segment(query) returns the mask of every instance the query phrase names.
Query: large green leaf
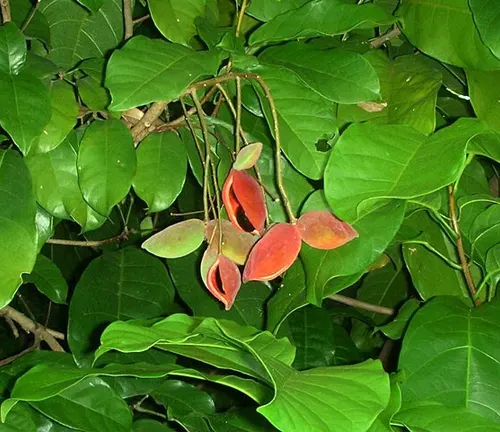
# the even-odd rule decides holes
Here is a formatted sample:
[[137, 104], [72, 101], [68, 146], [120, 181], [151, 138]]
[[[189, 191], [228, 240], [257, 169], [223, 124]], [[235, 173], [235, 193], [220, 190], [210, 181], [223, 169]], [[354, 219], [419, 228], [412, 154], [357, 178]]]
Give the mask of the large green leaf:
[[427, 54], [441, 61], [462, 67], [467, 67], [484, 70], [500, 69], [500, 62], [482, 42], [466, 0], [432, 0], [424, 2], [417, 0], [407, 0], [402, 2], [398, 10], [398, 15], [401, 19], [403, 24], [402, 28], [404, 34], [415, 47]]
[[87, 75], [77, 81], [78, 92], [83, 102], [93, 111], [104, 111], [111, 102], [111, 98], [108, 90], [104, 86], [104, 81], [106, 61], [103, 59], [96, 58], [83, 61], [80, 65], [80, 69]]
[[278, 0], [252, 0], [245, 12], [261, 21], [268, 21], [281, 14], [293, 9], [296, 9], [302, 6], [310, 0], [290, 0], [286, 1]]
[[27, 51], [26, 46], [26, 42], [23, 35], [16, 26], [16, 25], [11, 22], [7, 22], [2, 26], [0, 26], [0, 73], [11, 74], [17, 74], [22, 67], [26, 59]]
[[500, 19], [500, 4], [494, 0], [468, 0], [469, 6], [472, 12], [473, 18], [483, 42], [492, 52], [496, 57], [500, 58], [500, 37], [497, 25]]
[[69, 429], [50, 419], [31, 407], [26, 403], [21, 403], [16, 405], [10, 412], [6, 419], [5, 424], [2, 425], [2, 431], [9, 432], [38, 432], [43, 430], [53, 432], [70, 432], [74, 429]]
[[40, 254], [37, 258], [36, 264], [31, 273], [23, 278], [24, 282], [28, 282], [32, 283], [44, 294], [52, 301], [56, 303], [65, 304], [68, 291], [68, 286], [59, 268], [50, 260], [46, 257]]
[[364, 56], [371, 64], [376, 71], [380, 80], [381, 94], [382, 100], [388, 105], [377, 112], [369, 112], [356, 105], [339, 105], [339, 123], [358, 122], [368, 120], [380, 124], [407, 124], [426, 134], [432, 133], [436, 126], [436, 100], [438, 91], [441, 86], [442, 77], [440, 72], [426, 59], [421, 56], [409, 55], [400, 56], [391, 61], [382, 51], [376, 50], [368, 53]]
[[102, 6], [104, 2], [104, 0], [78, 0], [78, 2], [87, 8], [93, 13], [97, 12]]
[[365, 29], [393, 23], [396, 19], [374, 4], [357, 5], [344, 2], [340, 0], [315, 0], [307, 3], [298, 9], [294, 9], [277, 16], [257, 29], [250, 37], [250, 45], [260, 44], [264, 42], [273, 42], [318, 36], [332, 36], [346, 33], [354, 29]]
[[[337, 127], [334, 114], [333, 104], [329, 101], [304, 84], [295, 74], [281, 67], [275, 66], [260, 66], [256, 71], [268, 85], [276, 106], [280, 130], [281, 144], [284, 152], [295, 168], [309, 178], [318, 179], [322, 176], [328, 157], [329, 153], [325, 151], [319, 151], [316, 146], [318, 140], [331, 137], [336, 131]], [[258, 84], [254, 83], [271, 130], [274, 130], [272, 114], [266, 96]]]
[[380, 362], [371, 360], [352, 366], [322, 367], [299, 372], [276, 361], [269, 362], [268, 366], [276, 387], [276, 394], [274, 399], [268, 404], [257, 410], [268, 419], [277, 429], [289, 432], [316, 431], [338, 431], [361, 432], [366, 431], [388, 404], [390, 396], [390, 384], [388, 375], [384, 372]]
[[118, 120], [111, 119], [104, 121], [95, 121], [86, 129], [80, 145], [77, 162], [78, 166], [79, 184], [85, 199], [93, 209], [102, 215], [108, 216], [113, 206], [120, 202], [129, 192], [136, 169], [136, 156], [132, 137], [125, 125]]
[[37, 154], [26, 157], [26, 163], [32, 175], [37, 200], [42, 207], [53, 216], [62, 219], [73, 220], [81, 226], [83, 232], [96, 229], [105, 223], [105, 217], [98, 214], [84, 201], [78, 182], [77, 162], [78, 146], [76, 134], [72, 133], [59, 146], [50, 152]]
[[146, 319], [160, 316], [166, 313], [170, 307], [174, 294], [172, 283], [165, 267], [159, 260], [141, 251], [130, 248], [104, 254], [93, 261], [85, 270], [77, 285], [70, 304], [68, 335], [68, 341], [74, 356], [81, 363], [85, 363], [88, 355], [97, 344], [100, 333], [106, 324], [122, 319]]
[[174, 44], [159, 40], [154, 40], [139, 36], [132, 39], [121, 49], [114, 52], [107, 66], [106, 85], [110, 90], [112, 97], [111, 109], [116, 110], [124, 110], [156, 101], [170, 101], [179, 98], [190, 84], [204, 77], [211, 77], [217, 72], [221, 59], [221, 53], [217, 51], [196, 51], [178, 44]]
[[0, 105], [0, 124], [11, 137], [20, 150], [25, 154], [30, 150], [32, 140], [41, 134], [45, 125], [49, 122], [51, 115], [50, 95], [48, 90], [40, 80], [31, 75], [27, 71], [23, 71], [16, 75], [10, 75], [0, 72], [0, 93], [2, 96], [2, 102]]
[[340, 49], [326, 50], [315, 48], [311, 45], [295, 42], [280, 46], [267, 49], [259, 58], [266, 63], [280, 66], [296, 74], [309, 87], [326, 98], [334, 102], [349, 104], [365, 101], [378, 99], [380, 90], [379, 79], [372, 65], [362, 55], [349, 51]]
[[175, 132], [166, 132], [161, 134], [154, 134], [149, 136], [141, 143], [137, 152], [137, 170], [133, 182], [134, 189], [138, 196], [147, 203], [149, 212], [159, 212], [170, 207], [182, 190], [186, 178], [187, 162], [186, 152], [182, 142]]
[[175, 431], [165, 424], [155, 420], [146, 419], [142, 419], [134, 422], [132, 426], [132, 432], [172, 432]]
[[0, 150], [0, 242], [1, 246], [0, 251], [0, 309], [8, 304], [11, 300], [22, 281], [22, 274], [31, 272], [35, 264], [37, 251], [37, 235], [35, 223], [36, 205], [30, 175], [21, 157], [13, 150]]
[[51, 107], [52, 116], [49, 122], [44, 128], [42, 133], [32, 144], [32, 151], [37, 152], [47, 152], [52, 150], [62, 143], [76, 124], [78, 115], [78, 105], [75, 98], [73, 87], [65, 81], [59, 80], [51, 83], [50, 87]]
[[37, 39], [43, 42], [46, 46], [50, 46], [50, 30], [48, 22], [45, 16], [37, 8], [33, 11], [33, 3], [29, 0], [18, 0], [10, 2], [10, 8], [13, 22], [20, 28], [28, 22], [27, 19], [29, 15], [31, 18], [23, 32], [26, 37], [30, 39]]
[[148, 3], [152, 18], [156, 26], [165, 37], [173, 42], [182, 44], [188, 46], [191, 38], [197, 34], [195, 22], [196, 18], [201, 17], [205, 17], [212, 21], [217, 22], [218, 16], [218, 6], [216, 0], [149, 0]]
[[[325, 173], [325, 194], [330, 205], [339, 217], [351, 221], [364, 212], [386, 198], [412, 198], [433, 192], [457, 180], [464, 167], [467, 143], [475, 135], [481, 131], [482, 125], [473, 119], [461, 119], [452, 125], [439, 131], [428, 138], [408, 126], [396, 125], [380, 126], [368, 123], [351, 125], [341, 137], [332, 151]], [[447, 157], [441, 158], [444, 153]]]
[[484, 156], [494, 160], [500, 163], [500, 133], [496, 132], [490, 131], [489, 132], [485, 132], [475, 136], [469, 143], [467, 152]]
[[487, 71], [467, 70], [467, 79], [470, 97], [475, 113], [479, 119], [483, 120], [490, 128], [500, 132], [500, 90], [497, 84], [500, 78], [500, 71]]
[[91, 14], [83, 7], [79, 5], [73, 0], [42, 0], [38, 9], [46, 16], [50, 26], [52, 45], [49, 55], [50, 59], [59, 66], [68, 69], [83, 59], [94, 57], [104, 57], [112, 49], [121, 43], [123, 36], [122, 2], [118, 0], [104, 0], [101, 8], [95, 14]]
[[408, 328], [403, 344], [399, 361], [399, 367], [404, 373], [404, 381], [402, 388], [404, 404], [419, 401], [431, 401], [438, 402], [450, 407], [460, 407], [467, 408], [498, 423], [500, 419], [500, 388], [494, 384], [500, 372], [500, 349], [498, 328], [500, 324], [500, 303], [496, 302], [482, 305], [471, 310], [459, 299], [452, 297], [435, 297], [415, 314]]
[[481, 263], [485, 263], [488, 250], [500, 243], [500, 205], [498, 202], [496, 205], [492, 205], [478, 215], [474, 220], [469, 233], [472, 244], [472, 255], [474, 258], [478, 257]]

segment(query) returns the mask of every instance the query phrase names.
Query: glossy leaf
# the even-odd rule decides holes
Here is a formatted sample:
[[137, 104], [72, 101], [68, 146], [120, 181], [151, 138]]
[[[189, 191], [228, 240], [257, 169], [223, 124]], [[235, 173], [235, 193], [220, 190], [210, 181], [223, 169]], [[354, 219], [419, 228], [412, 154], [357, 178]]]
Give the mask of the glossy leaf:
[[0, 150], [0, 203], [0, 244], [4, 245], [0, 249], [0, 309], [9, 303], [22, 282], [22, 274], [31, 272], [35, 264], [37, 252], [37, 236], [35, 222], [36, 204], [32, 189], [31, 178], [22, 158], [13, 150]]
[[179, 43], [188, 46], [191, 38], [197, 34], [195, 23], [196, 18], [204, 16], [208, 18], [212, 21], [217, 21], [218, 17], [218, 8], [216, 0], [186, 0], [182, 1], [176, 0], [151, 0], [148, 3], [152, 18], [156, 26], [163, 35], [172, 42]]
[[500, 244], [498, 244], [489, 249], [487, 253], [485, 265], [487, 274], [488, 276], [492, 277], [493, 286], [497, 285], [500, 278]]
[[290, 10], [296, 9], [302, 6], [310, 0], [292, 0], [285, 2], [278, 0], [253, 0], [249, 5], [247, 9], [247, 13], [252, 16], [259, 20], [264, 22], [268, 21], [277, 16]]
[[52, 48], [48, 58], [64, 69], [68, 69], [83, 59], [95, 57], [102, 57], [110, 50], [114, 48], [122, 42], [124, 30], [122, 11], [122, 4], [115, 0], [103, 0], [101, 8], [96, 13], [92, 14], [73, 0], [42, 0], [38, 8], [49, 21], [52, 44]]
[[261, 142], [257, 142], [244, 146], [237, 155], [232, 167], [236, 170], [246, 170], [252, 168], [257, 162], [261, 154], [262, 149], [263, 145]]
[[65, 304], [68, 291], [68, 286], [59, 268], [49, 259], [42, 255], [38, 255], [35, 265], [31, 273], [23, 277], [24, 282], [32, 283], [37, 287], [39, 291], [46, 295], [50, 300], [56, 303]]
[[78, 107], [72, 86], [64, 81], [60, 80], [52, 83], [50, 88], [51, 108], [52, 115], [39, 138], [35, 139], [32, 145], [34, 152], [47, 152], [52, 150], [62, 143], [76, 124], [78, 115]]
[[403, 344], [398, 367], [405, 372], [405, 379], [402, 388], [404, 403], [423, 401], [439, 402], [449, 407], [466, 408], [496, 422], [499, 418], [499, 389], [495, 386], [488, 387], [488, 391], [484, 391], [483, 382], [493, 382], [499, 371], [499, 362], [500, 354], [496, 340], [498, 336], [495, 330], [499, 324], [499, 303], [485, 304], [472, 310], [458, 299], [451, 297], [438, 297], [430, 301], [417, 312], [409, 325]]
[[378, 330], [382, 331], [387, 337], [394, 340], [401, 339], [411, 319], [419, 307], [419, 302], [415, 299], [409, 299], [402, 305], [393, 321], [390, 322], [378, 328]]
[[94, 121], [86, 130], [80, 144], [77, 162], [78, 166], [79, 184], [85, 199], [93, 209], [103, 216], [108, 216], [113, 206], [120, 202], [128, 194], [136, 169], [136, 156], [131, 134], [125, 126], [118, 120]]
[[11, 22], [8, 22], [0, 27], [0, 73], [11, 74], [15, 75], [19, 72], [25, 62], [27, 53], [26, 42], [23, 35], [19, 30], [16, 25]]
[[230, 310], [241, 286], [241, 276], [238, 267], [228, 258], [222, 254], [218, 254], [215, 260], [209, 268], [205, 277], [208, 290], [215, 298], [224, 304], [226, 310]]
[[199, 219], [190, 219], [176, 223], [153, 235], [142, 244], [142, 248], [155, 255], [164, 258], [180, 258], [193, 252], [200, 246], [204, 239], [205, 235], [205, 224]]
[[382, 25], [394, 23], [394, 18], [382, 9], [372, 4], [361, 5], [361, 6], [342, 2], [341, 0], [316, 0], [308, 3], [297, 9], [289, 11], [277, 16], [256, 30], [250, 37], [250, 46], [266, 42], [274, 42], [318, 36], [333, 36], [345, 33], [355, 29], [373, 28]]
[[500, 78], [500, 71], [486, 71], [467, 70], [467, 79], [471, 101], [475, 113], [478, 118], [482, 120], [492, 129], [500, 132], [500, 91], [497, 87], [496, 84]]
[[170, 207], [182, 190], [185, 181], [187, 168], [187, 156], [182, 141], [173, 131], [160, 134], [149, 135], [140, 145], [137, 151], [137, 170], [133, 182], [134, 189], [138, 196], [147, 203], [149, 212], [157, 212], [162, 211]]
[[134, 422], [132, 426], [132, 432], [170, 432], [175, 431], [165, 424], [155, 420], [146, 419], [142, 419]]
[[[481, 124], [471, 119], [461, 119], [453, 125], [443, 129], [428, 138], [408, 126], [378, 126], [370, 124], [353, 124], [341, 137], [334, 148], [325, 173], [325, 192], [327, 200], [338, 216], [349, 222], [385, 198], [412, 198], [433, 192], [455, 181], [459, 176], [464, 166], [467, 143], [471, 138], [482, 130]], [[449, 156], [444, 160], [439, 156], [445, 153]]]
[[83, 232], [93, 230], [103, 225], [106, 219], [97, 213], [88, 205], [84, 199], [78, 183], [77, 159], [78, 151], [78, 143], [76, 134], [71, 133], [58, 147], [49, 152], [30, 155], [25, 159], [32, 177], [37, 200], [44, 209], [53, 216], [62, 219], [73, 220], [81, 226]]
[[106, 74], [106, 84], [112, 95], [111, 110], [124, 110], [156, 101], [169, 101], [178, 99], [190, 84], [205, 77], [213, 76], [217, 71], [221, 58], [221, 53], [216, 51], [202, 52], [197, 52], [181, 45], [168, 43], [164, 41], [148, 39], [142, 36], [138, 36], [128, 41], [123, 48], [114, 52], [109, 61]]
[[87, 267], [77, 285], [71, 301], [69, 315], [68, 341], [75, 359], [80, 363], [86, 363], [89, 355], [95, 346], [103, 327], [108, 323], [122, 319], [146, 319], [160, 316], [168, 311], [173, 299], [174, 293], [173, 287], [165, 267], [159, 260], [135, 249], [123, 249], [116, 252], [106, 253], [92, 261]]
[[474, 21], [484, 44], [486, 45], [497, 58], [500, 58], [500, 37], [495, 26], [498, 22], [500, 18], [500, 7], [498, 3], [492, 0], [480, 1], [482, 0], [469, 0], [468, 4], [472, 13]]
[[104, 59], [96, 58], [84, 60], [78, 67], [87, 75], [76, 82], [79, 94], [84, 104], [94, 111], [104, 111], [112, 101], [108, 90], [104, 86], [105, 67], [106, 63]]
[[310, 246], [319, 249], [331, 250], [341, 246], [355, 238], [358, 237], [358, 233], [347, 223], [341, 221], [334, 216], [331, 212], [325, 211], [311, 211], [303, 214], [298, 220], [297, 226], [299, 228], [302, 240]]
[[77, 1], [88, 9], [93, 13], [96, 13], [102, 6], [104, 2], [104, 0], [79, 0]]
[[5, 423], [2, 427], [8, 432], [37, 432], [41, 430], [46, 430], [52, 432], [70, 432], [73, 430], [61, 425], [54, 420], [48, 418], [36, 410], [25, 403], [17, 404], [15, 408], [10, 411]]
[[[33, 12], [33, 4], [28, 0], [19, 0], [10, 3], [10, 9], [12, 17], [12, 20], [19, 28], [26, 27], [23, 32], [26, 37], [32, 39], [38, 39], [48, 46], [50, 46], [51, 41], [49, 24], [45, 16], [38, 9]], [[27, 25], [24, 25], [30, 13], [32, 16]]]
[[500, 163], [500, 133], [491, 131], [489, 132], [485, 132], [475, 136], [470, 142], [469, 140], [468, 151], [469, 153], [481, 155], [494, 160]]
[[416, 0], [408, 0], [403, 3], [397, 12], [403, 23], [402, 28], [404, 34], [415, 47], [427, 54], [443, 62], [458, 66], [484, 70], [499, 69], [500, 62], [482, 42], [466, 0], [434, 0], [423, 3]]
[[2, 103], [0, 106], [0, 124], [11, 137], [14, 142], [24, 154], [29, 152], [33, 139], [39, 136], [50, 119], [51, 113], [50, 95], [48, 90], [40, 80], [31, 75], [27, 71], [23, 71], [16, 75], [9, 75], [0, 72], [0, 93], [2, 96]]
[[328, 50], [316, 49], [308, 44], [295, 42], [281, 46], [267, 49], [259, 58], [264, 62], [282, 67], [296, 74], [306, 85], [326, 98], [334, 102], [348, 104], [378, 99], [380, 90], [379, 79], [372, 65], [361, 55], [350, 51], [338, 49]]
[[297, 259], [301, 246], [301, 240], [300, 233], [296, 225], [284, 223], [280, 223], [271, 227], [259, 241], [255, 245], [251, 251], [244, 269], [243, 278], [245, 282], [253, 280], [260, 281], [268, 281], [274, 279], [284, 273], [293, 263]]

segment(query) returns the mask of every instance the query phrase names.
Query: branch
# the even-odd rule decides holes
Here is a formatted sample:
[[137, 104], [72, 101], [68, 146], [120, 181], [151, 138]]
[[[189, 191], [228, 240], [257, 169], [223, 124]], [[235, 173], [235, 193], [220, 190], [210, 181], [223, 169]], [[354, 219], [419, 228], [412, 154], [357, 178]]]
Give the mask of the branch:
[[21, 32], [24, 32], [33, 18], [37, 10], [41, 0], [36, 0], [36, 2], [34, 6], [32, 8], [29, 14], [20, 28]]
[[369, 311], [382, 314], [391, 316], [395, 314], [395, 309], [391, 308], [375, 305], [368, 303], [342, 295], [335, 294], [328, 297], [330, 299], [350, 306]]
[[139, 24], [151, 18], [151, 15], [149, 14], [146, 15], [133, 21], [134, 26]]
[[4, 24], [10, 21], [11, 21], [11, 14], [10, 9], [9, 0], [0, 0], [0, 9], [3, 21]]
[[34, 335], [34, 340], [32, 345], [20, 352], [14, 355], [4, 359], [0, 361], [0, 367], [6, 366], [7, 365], [15, 361], [19, 358], [33, 351], [38, 349], [40, 345], [40, 340], [37, 334]]
[[479, 304], [481, 302], [475, 298], [477, 293], [476, 287], [471, 274], [468, 261], [464, 249], [463, 242], [460, 231], [456, 210], [456, 202], [454, 194], [454, 189], [452, 185], [448, 186], [449, 206], [449, 213], [452, 227], [457, 237], [456, 240], [456, 245], [458, 254], [462, 269], [471, 297], [475, 304]]
[[236, 29], [236, 37], [238, 37], [240, 32], [243, 19], [245, 12], [247, 6], [248, 0], [243, 0], [242, 3], [241, 8], [239, 13], [238, 18]]
[[380, 36], [371, 40], [370, 45], [371, 48], [374, 49], [378, 48], [384, 44], [388, 41], [400, 35], [401, 34], [401, 30], [395, 25], [392, 30], [391, 30], [383, 35]]
[[10, 319], [18, 324], [26, 333], [32, 333], [41, 340], [46, 342], [47, 344], [53, 351], [64, 352], [64, 350], [56, 339], [64, 340], [65, 338], [64, 334], [44, 327], [35, 322], [17, 310], [9, 306], [6, 306], [0, 310], [0, 316]]
[[132, 8], [132, 4], [131, 0], [123, 0], [123, 8], [124, 26], [125, 30], [124, 33], [124, 37], [125, 41], [132, 37], [133, 35], [133, 26]]
[[52, 244], [65, 246], [86, 247], [101, 247], [105, 245], [126, 240], [130, 234], [134, 234], [136, 230], [127, 230], [116, 236], [106, 239], [94, 241], [84, 241], [61, 239], [57, 239], [51, 238], [46, 241], [47, 244]]

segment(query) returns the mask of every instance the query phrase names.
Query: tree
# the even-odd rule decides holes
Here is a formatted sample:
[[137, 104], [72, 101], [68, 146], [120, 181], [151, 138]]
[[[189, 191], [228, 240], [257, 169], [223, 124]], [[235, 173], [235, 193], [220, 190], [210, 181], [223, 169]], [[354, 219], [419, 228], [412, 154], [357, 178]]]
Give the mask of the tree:
[[188, 430], [207, 431], [500, 431], [500, 307], [496, 293], [500, 276], [500, 212], [498, 164], [500, 160], [500, 5], [482, 0], [370, 0], [140, 0], [0, 0], [0, 363], [0, 431], [74, 430], [108, 432]]

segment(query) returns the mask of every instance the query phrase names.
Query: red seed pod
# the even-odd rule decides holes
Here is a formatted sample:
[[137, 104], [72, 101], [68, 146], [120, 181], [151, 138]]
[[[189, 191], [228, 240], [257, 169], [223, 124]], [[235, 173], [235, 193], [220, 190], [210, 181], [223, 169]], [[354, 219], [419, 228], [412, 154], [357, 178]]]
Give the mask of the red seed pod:
[[[241, 286], [241, 277], [240, 272], [235, 263], [234, 263], [222, 254], [218, 254], [215, 260], [210, 267], [209, 267], [205, 277], [203, 277], [203, 259], [202, 262], [202, 277], [209, 291], [215, 298], [223, 303], [225, 307], [225, 310], [230, 310]], [[209, 247], [207, 250], [209, 256], [213, 254]], [[210, 256], [207, 260], [211, 260]]]
[[295, 261], [300, 251], [301, 245], [301, 238], [300, 233], [296, 225], [285, 223], [280, 223], [271, 227], [259, 241], [255, 245], [251, 251], [246, 264], [243, 275], [243, 282], [254, 280], [259, 281], [269, 281], [279, 276], [287, 270]]
[[302, 215], [299, 219], [297, 225], [303, 241], [313, 248], [327, 250], [335, 249], [356, 238], [358, 234], [351, 225], [336, 218], [333, 214], [328, 211], [311, 211]]
[[267, 213], [264, 196], [261, 188], [255, 178], [246, 172], [232, 169], [229, 174], [224, 184], [222, 191], [222, 199], [229, 218], [235, 227], [242, 231], [260, 235], [263, 232]]

